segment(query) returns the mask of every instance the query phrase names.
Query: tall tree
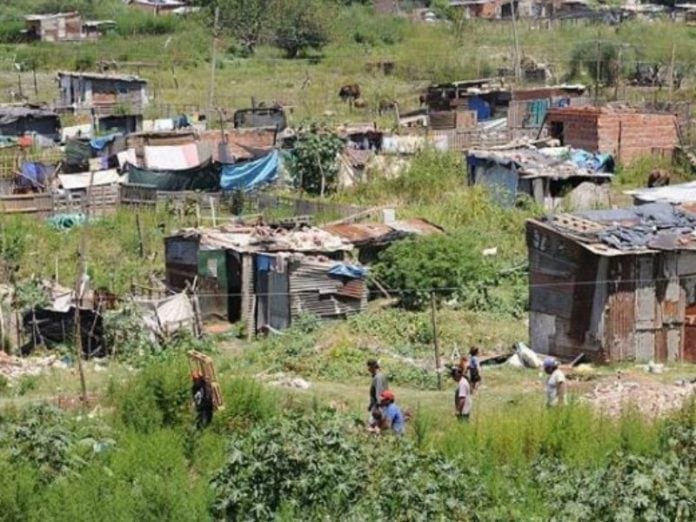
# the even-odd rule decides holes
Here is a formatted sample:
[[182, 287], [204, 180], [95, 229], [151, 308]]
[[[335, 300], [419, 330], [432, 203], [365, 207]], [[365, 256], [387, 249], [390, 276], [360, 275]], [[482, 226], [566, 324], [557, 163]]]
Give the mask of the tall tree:
[[329, 42], [329, 32], [328, 27], [331, 14], [329, 6], [318, 0], [278, 0], [275, 4], [274, 41], [275, 45], [284, 50], [288, 58], [295, 58], [302, 51], [308, 49], [320, 49]]
[[220, 25], [222, 29], [232, 35], [248, 54], [253, 54], [263, 34], [264, 30], [268, 28], [272, 13], [275, 0], [199, 0], [199, 4], [208, 10], [212, 16], [216, 8], [220, 8]]

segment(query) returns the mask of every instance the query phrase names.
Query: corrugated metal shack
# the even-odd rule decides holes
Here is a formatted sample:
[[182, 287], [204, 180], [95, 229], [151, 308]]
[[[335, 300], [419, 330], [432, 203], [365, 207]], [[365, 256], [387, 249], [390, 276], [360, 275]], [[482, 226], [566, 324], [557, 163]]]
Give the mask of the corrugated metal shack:
[[38, 40], [47, 42], [70, 41], [78, 41], [83, 39], [83, 29], [81, 16], [76, 12], [65, 12], [67, 13], [44, 14], [34, 14], [25, 16], [25, 33], [30, 40]]
[[364, 270], [359, 266], [344, 263], [353, 246], [339, 237], [313, 227], [294, 229], [274, 228], [266, 226], [238, 226], [230, 225], [214, 229], [185, 229], [165, 239], [167, 284], [174, 289], [183, 289], [196, 281], [203, 317], [246, 322], [249, 331], [258, 331], [267, 327], [278, 329], [287, 328], [301, 313], [310, 313], [323, 318], [341, 318], [364, 310], [367, 304], [367, 288]]
[[529, 323], [531, 346], [535, 351], [571, 358], [581, 353], [596, 361], [696, 361], [696, 213], [665, 203], [655, 203], [622, 209], [589, 211], [572, 215], [562, 214], [541, 220], [528, 220], [526, 234], [530, 267], [530, 302]]
[[42, 137], [49, 142], [59, 141], [61, 136], [61, 125], [59, 117], [55, 112], [45, 109], [29, 106], [23, 106], [9, 105], [7, 106], [0, 106], [0, 135], [7, 136], [21, 136], [25, 134], [35, 134]]
[[539, 204], [548, 209], [554, 209], [567, 190], [587, 181], [597, 184], [608, 183], [613, 175], [613, 159], [607, 155], [596, 155], [565, 147], [539, 147], [514, 144], [483, 150], [469, 150], [467, 156], [468, 180], [469, 185], [481, 185], [489, 188], [493, 196], [501, 205], [510, 206], [514, 204], [518, 194], [526, 194]]
[[83, 72], [59, 72], [57, 77], [59, 86], [59, 99], [58, 104], [63, 108], [70, 108], [74, 110], [94, 110], [97, 116], [116, 115], [140, 115], [148, 102], [147, 93], [147, 81], [136, 76], [128, 75], [117, 75]]

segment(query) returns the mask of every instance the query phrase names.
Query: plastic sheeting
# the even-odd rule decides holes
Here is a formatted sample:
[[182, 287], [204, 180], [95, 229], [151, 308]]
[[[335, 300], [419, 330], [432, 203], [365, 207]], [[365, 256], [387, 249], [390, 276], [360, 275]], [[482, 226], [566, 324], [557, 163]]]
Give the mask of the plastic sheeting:
[[261, 186], [275, 182], [278, 178], [279, 164], [279, 155], [277, 151], [274, 151], [269, 154], [256, 160], [239, 164], [223, 164], [220, 181], [220, 187], [224, 190], [232, 190], [251, 191]]
[[53, 167], [37, 162], [23, 162], [21, 168], [21, 174], [18, 175], [16, 183], [19, 187], [24, 188], [42, 189], [45, 188], [48, 178], [53, 174]]
[[159, 300], [137, 301], [137, 303], [142, 311], [142, 316], [143, 322], [148, 330], [159, 337], [170, 335], [176, 331], [183, 328], [190, 329], [195, 319], [193, 307], [189, 298], [185, 293], [181, 293]]
[[98, 171], [93, 173], [87, 172], [71, 174], [62, 174], [58, 175], [59, 182], [64, 189], [69, 190], [78, 190], [88, 188], [91, 182], [93, 186], [97, 186], [117, 184], [121, 183], [122, 179], [115, 168], [110, 170]]
[[352, 279], [360, 279], [364, 278], [367, 274], [367, 268], [362, 266], [340, 263], [333, 266], [329, 271], [329, 275], [337, 277], [344, 277]]
[[114, 142], [121, 134], [119, 133], [114, 133], [104, 136], [98, 137], [91, 139], [89, 143], [91, 148], [95, 151], [101, 151], [110, 144]]
[[220, 172], [213, 166], [211, 161], [208, 161], [192, 169], [182, 170], [159, 170], [139, 168], [131, 164], [126, 165], [128, 173], [128, 183], [150, 185], [155, 186], [158, 190], [171, 191], [198, 190], [210, 191], [218, 189], [220, 184]]
[[188, 144], [172, 146], [144, 146], [144, 152], [145, 164], [147, 168], [162, 170], [183, 170], [193, 168], [200, 164], [198, 149], [196, 143], [188, 143]]

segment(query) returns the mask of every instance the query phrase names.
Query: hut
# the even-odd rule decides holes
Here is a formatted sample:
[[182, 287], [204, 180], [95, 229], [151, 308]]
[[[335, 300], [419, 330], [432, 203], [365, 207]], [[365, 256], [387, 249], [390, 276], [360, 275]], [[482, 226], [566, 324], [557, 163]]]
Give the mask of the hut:
[[679, 207], [664, 203], [653, 203], [621, 209], [588, 211], [575, 214], [560, 214], [543, 219], [528, 220], [526, 228], [526, 239], [529, 255], [529, 329], [531, 346], [534, 351], [571, 359], [581, 354], [595, 361], [675, 361], [696, 362], [696, 243], [693, 232], [696, 227], [696, 214], [692, 205]]
[[196, 282], [202, 317], [206, 319], [216, 318], [232, 322], [243, 321], [249, 332], [286, 328], [303, 313], [312, 314], [325, 319], [344, 317], [365, 310], [367, 299], [366, 272], [361, 266], [350, 262], [347, 256], [353, 246], [340, 238], [320, 229], [309, 227], [289, 229], [265, 226], [239, 226], [231, 225], [213, 229], [184, 229], [165, 239], [166, 277], [168, 286], [174, 289], [183, 289]]

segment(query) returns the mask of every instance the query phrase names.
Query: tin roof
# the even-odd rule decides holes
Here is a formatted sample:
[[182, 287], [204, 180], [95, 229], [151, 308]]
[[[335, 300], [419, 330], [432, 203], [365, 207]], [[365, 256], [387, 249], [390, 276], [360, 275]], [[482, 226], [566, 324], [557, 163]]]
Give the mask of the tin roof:
[[689, 182], [687, 183], [649, 188], [643, 188], [625, 191], [623, 194], [632, 195], [636, 201], [647, 202], [659, 202], [677, 204], [688, 203], [692, 203], [696, 202], [696, 182]]
[[141, 78], [135, 75], [122, 75], [74, 71], [61, 71], [56, 74], [59, 78], [63, 76], [78, 77], [90, 79], [105, 80], [117, 81], [133, 83], [141, 83], [146, 84], [147, 80]]
[[256, 226], [224, 225], [217, 228], [193, 228], [183, 229], [175, 233], [170, 237], [199, 237], [201, 249], [218, 250], [226, 249], [249, 253], [256, 252], [303, 252], [327, 253], [352, 250], [353, 245], [343, 238], [321, 229], [307, 226], [294, 229], [275, 228], [268, 226]]
[[610, 256], [632, 254], [644, 254], [662, 251], [683, 250], [696, 250], [696, 214], [687, 207], [678, 207], [665, 203], [652, 203], [643, 205], [617, 209], [586, 211], [574, 214], [561, 214], [546, 217], [541, 220], [529, 220], [534, 224], [560, 233], [576, 242], [597, 255]]
[[32, 14], [24, 16], [25, 21], [44, 21], [49, 20], [69, 17], [74, 16], [78, 16], [78, 14], [75, 10], [71, 12], [67, 12], [48, 14]]
[[443, 229], [423, 219], [419, 218], [402, 221], [396, 221], [388, 224], [380, 223], [360, 223], [328, 225], [321, 228], [333, 234], [342, 237], [357, 246], [368, 244], [386, 243], [394, 241], [410, 235], [426, 235], [443, 232]]

